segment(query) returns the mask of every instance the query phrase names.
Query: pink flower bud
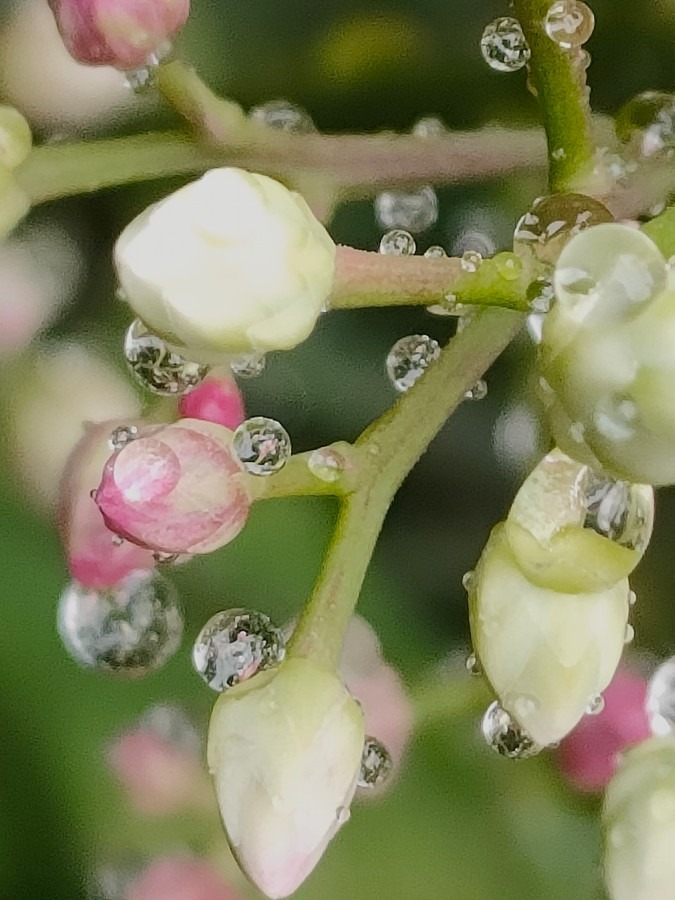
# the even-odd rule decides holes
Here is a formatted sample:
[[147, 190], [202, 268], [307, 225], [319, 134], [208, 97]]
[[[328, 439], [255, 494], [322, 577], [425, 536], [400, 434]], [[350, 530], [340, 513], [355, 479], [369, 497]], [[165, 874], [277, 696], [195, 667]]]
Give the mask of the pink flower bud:
[[122, 70], [133, 70], [142, 66], [184, 26], [189, 14], [191, 0], [48, 0], [66, 47], [73, 58], [82, 63], [93, 65], [110, 65]]
[[576, 728], [561, 743], [558, 754], [559, 764], [564, 775], [578, 790], [586, 792], [601, 791], [608, 783], [616, 771], [618, 755], [631, 746], [647, 739], [651, 734], [645, 709], [646, 681], [628, 669], [624, 668], [618, 670], [614, 678], [604, 693], [605, 706], [602, 712], [597, 715], [584, 717]]
[[142, 814], [150, 816], [165, 816], [185, 811], [207, 812], [215, 808], [210, 780], [200, 762], [198, 755], [172, 743], [166, 738], [150, 729], [141, 726], [121, 735], [109, 751], [108, 760], [114, 773], [128, 794], [132, 806]]
[[239, 896], [222, 878], [216, 869], [206, 861], [179, 857], [167, 857], [156, 861], [129, 887], [125, 900], [240, 900]]
[[128, 421], [114, 420], [90, 426], [72, 452], [61, 481], [59, 512], [60, 529], [71, 575], [85, 587], [96, 590], [112, 587], [135, 570], [148, 570], [154, 568], [155, 562], [150, 551], [130, 543], [114, 543], [115, 536], [107, 527], [92, 495], [99, 483], [104, 466], [111, 453], [109, 439], [113, 430], [123, 425], [136, 424]]
[[234, 379], [229, 376], [218, 376], [213, 373], [191, 391], [181, 397], [179, 407], [181, 417], [213, 422], [233, 430], [244, 421], [245, 415], [243, 399]]
[[217, 424], [190, 419], [182, 419], [170, 425], [145, 427], [136, 438], [116, 451], [106, 464], [96, 500], [108, 527], [117, 534], [140, 546], [167, 553], [208, 553], [232, 541], [245, 525], [250, 505], [245, 473], [232, 449], [232, 432]]

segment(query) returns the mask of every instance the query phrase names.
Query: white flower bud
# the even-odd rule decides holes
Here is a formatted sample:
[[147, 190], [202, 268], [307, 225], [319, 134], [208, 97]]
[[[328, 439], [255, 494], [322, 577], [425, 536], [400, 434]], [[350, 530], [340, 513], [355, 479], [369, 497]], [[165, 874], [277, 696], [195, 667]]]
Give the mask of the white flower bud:
[[135, 312], [148, 326], [195, 361], [213, 363], [232, 353], [291, 349], [309, 336], [331, 292], [334, 276], [335, 244], [302, 198], [271, 178], [230, 167], [213, 170], [143, 212], [124, 230], [115, 247], [115, 260], [121, 286]]
[[277, 670], [265, 671], [222, 694], [215, 705], [209, 729], [208, 762], [214, 778], [222, 817], [232, 851], [250, 880], [271, 899], [291, 895], [312, 871], [333, 836], [347, 816], [359, 772], [364, 740], [363, 713], [337, 676], [307, 660], [289, 658]]
[[611, 900], [673, 900], [675, 880], [675, 743], [675, 739], [669, 736], [651, 739], [628, 751], [606, 791], [603, 817], [605, 828], [605, 879]]
[[610, 683], [618, 665], [624, 644], [629, 605], [629, 586], [625, 577], [608, 589], [594, 593], [564, 593], [537, 586], [527, 579], [514, 559], [503, 526], [496, 526], [483, 553], [470, 586], [469, 609], [473, 646], [485, 674], [503, 707], [525, 730], [536, 743], [545, 746], [558, 742], [579, 722], [592, 699]]

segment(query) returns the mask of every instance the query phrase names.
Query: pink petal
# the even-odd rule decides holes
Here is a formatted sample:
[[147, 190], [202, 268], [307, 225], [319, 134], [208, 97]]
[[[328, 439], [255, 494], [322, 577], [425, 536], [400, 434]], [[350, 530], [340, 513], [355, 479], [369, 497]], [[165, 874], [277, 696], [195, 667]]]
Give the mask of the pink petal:
[[128, 889], [126, 900], [240, 900], [239, 896], [221, 877], [215, 868], [207, 862], [195, 859], [172, 857], [156, 860]]
[[210, 375], [203, 382], [190, 392], [181, 397], [179, 411], [182, 417], [190, 418], [213, 422], [234, 430], [245, 418], [243, 399], [234, 378]]

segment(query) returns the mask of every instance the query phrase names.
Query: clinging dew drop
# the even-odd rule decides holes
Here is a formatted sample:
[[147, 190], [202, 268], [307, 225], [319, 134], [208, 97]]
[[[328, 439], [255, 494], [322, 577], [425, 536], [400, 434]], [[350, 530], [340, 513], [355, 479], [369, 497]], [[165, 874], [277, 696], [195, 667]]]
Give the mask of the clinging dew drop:
[[495, 701], [490, 706], [483, 717], [481, 729], [485, 741], [489, 747], [500, 755], [510, 759], [525, 759], [539, 753], [541, 749], [504, 709]]
[[485, 60], [492, 69], [501, 72], [512, 72], [523, 68], [529, 60], [531, 53], [520, 24], [517, 20], [511, 17], [500, 17], [489, 24], [484, 30], [480, 44], [482, 53]]
[[405, 393], [423, 375], [426, 370], [440, 355], [440, 347], [438, 342], [426, 335], [412, 335], [402, 338], [393, 345], [386, 359], [386, 368], [390, 381], [397, 391]]
[[360, 771], [357, 784], [362, 788], [374, 788], [384, 783], [390, 775], [393, 765], [392, 759], [388, 750], [380, 741], [373, 737], [366, 737], [364, 744]]
[[593, 32], [595, 21], [593, 11], [581, 0], [555, 0], [547, 12], [544, 22], [544, 27], [547, 35], [563, 49], [571, 49], [579, 47], [588, 41]]
[[277, 420], [260, 416], [245, 420], [235, 431], [233, 438], [233, 449], [248, 473], [258, 476], [270, 476], [281, 470], [291, 456], [291, 440], [285, 429]]
[[411, 233], [402, 229], [394, 229], [384, 234], [380, 242], [379, 251], [382, 255], [403, 256], [414, 255], [416, 250], [416, 242]]
[[149, 331], [141, 320], [136, 319], [126, 333], [124, 344], [124, 355], [131, 370], [140, 383], [153, 393], [165, 396], [179, 396], [190, 391], [202, 381], [208, 372], [208, 367], [188, 360], [182, 356], [170, 350], [162, 339]]

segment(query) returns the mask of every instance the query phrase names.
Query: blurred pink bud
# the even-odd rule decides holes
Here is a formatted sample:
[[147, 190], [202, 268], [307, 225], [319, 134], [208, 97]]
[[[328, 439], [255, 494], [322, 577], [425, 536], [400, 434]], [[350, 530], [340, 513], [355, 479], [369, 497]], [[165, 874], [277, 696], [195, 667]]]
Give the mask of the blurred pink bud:
[[165, 816], [188, 810], [208, 811], [215, 810], [213, 791], [206, 771], [200, 763], [198, 755], [174, 744], [165, 737], [150, 729], [141, 726], [121, 735], [109, 751], [108, 760], [114, 773], [128, 794], [130, 802], [137, 811], [147, 816]]
[[216, 869], [206, 861], [179, 857], [168, 857], [154, 862], [128, 889], [126, 900], [239, 900], [239, 896], [222, 878]]
[[598, 715], [584, 717], [576, 728], [562, 741], [558, 753], [558, 760], [563, 774], [578, 790], [586, 792], [602, 791], [616, 771], [618, 755], [631, 746], [647, 739], [651, 733], [645, 709], [647, 682], [629, 669], [620, 668], [604, 693], [605, 707]]
[[63, 40], [70, 54], [79, 62], [92, 65], [109, 65], [122, 70], [133, 70], [141, 67], [170, 41], [186, 22], [190, 11], [190, 0], [48, 0]]
[[245, 415], [243, 399], [234, 379], [229, 376], [219, 376], [212, 373], [204, 381], [191, 391], [181, 397], [179, 407], [181, 417], [213, 422], [233, 430], [244, 421]]
[[[350, 693], [358, 700], [363, 709], [366, 733], [382, 742], [390, 754], [395, 768], [399, 766], [412, 731], [414, 718], [412, 705], [400, 676], [383, 658], [379, 639], [370, 625], [361, 616], [355, 616], [349, 626], [340, 665], [340, 672]], [[379, 795], [384, 788], [391, 785], [393, 780], [390, 776], [380, 789], [362, 793], [363, 797]]]
[[165, 553], [208, 553], [228, 543], [236, 537], [245, 525], [251, 501], [246, 486], [246, 475], [232, 449], [232, 432], [217, 424], [191, 419], [182, 419], [170, 425], [147, 427], [138, 432], [138, 437], [114, 452], [105, 467], [95, 499], [108, 527], [117, 534], [141, 546]]
[[104, 466], [111, 453], [109, 441], [111, 433], [120, 426], [140, 423], [126, 420], [113, 420], [90, 426], [72, 452], [66, 467], [61, 484], [59, 510], [59, 524], [71, 576], [86, 587], [97, 590], [112, 587], [135, 570], [148, 570], [154, 568], [155, 562], [151, 551], [128, 542], [119, 543], [114, 541], [115, 536], [107, 527], [92, 495], [99, 483]]

